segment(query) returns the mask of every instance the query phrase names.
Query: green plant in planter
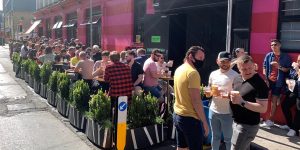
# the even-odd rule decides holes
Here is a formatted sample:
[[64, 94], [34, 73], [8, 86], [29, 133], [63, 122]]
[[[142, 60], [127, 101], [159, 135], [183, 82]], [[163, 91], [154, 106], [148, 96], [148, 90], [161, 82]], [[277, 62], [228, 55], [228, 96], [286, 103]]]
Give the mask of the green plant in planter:
[[66, 75], [68, 74], [63, 73], [59, 73], [57, 83], [58, 81], [57, 85], [58, 87], [58, 91], [61, 97], [62, 98], [66, 100], [70, 99], [69, 98], [69, 92], [70, 80], [68, 76]]
[[29, 72], [32, 77], [37, 81], [41, 81], [39, 80], [41, 79], [39, 73], [40, 75], [40, 69], [37, 63], [33, 61], [31, 61], [29, 67]]
[[12, 56], [12, 60], [14, 64], [20, 64], [20, 59], [21, 61], [20, 57], [20, 54], [16, 52], [14, 52]]
[[74, 85], [70, 90], [69, 99], [69, 103], [73, 106], [74, 106], [80, 111], [84, 111], [88, 109], [88, 102], [90, 97], [89, 92], [90, 94], [90, 90], [88, 84], [82, 80], [78, 80], [80, 81], [76, 81]]
[[51, 67], [52, 69], [52, 65], [48, 63], [49, 64], [43, 64], [40, 71], [40, 77], [43, 84], [47, 84], [49, 80], [52, 70]]
[[58, 76], [59, 72], [56, 71], [52, 72], [52, 73], [49, 79], [48, 84], [48, 88], [54, 92], [57, 92], [57, 86]]
[[31, 62], [31, 60], [27, 59], [26, 60], [22, 60], [21, 66], [23, 67], [25, 72], [29, 73], [29, 66]]
[[142, 96], [138, 95], [134, 95], [132, 99], [131, 104], [128, 109], [128, 118], [127, 120], [129, 128], [136, 128], [151, 125], [155, 124], [159, 124], [163, 123], [163, 118], [162, 120], [159, 116], [159, 104], [158, 99], [150, 94], [149, 94]]
[[89, 112], [87, 113], [87, 117], [98, 122], [101, 125], [107, 128], [109, 128], [112, 126], [111, 119], [111, 101], [109, 96], [101, 90], [100, 91], [99, 89], [97, 94], [92, 96], [92, 98], [89, 102]]

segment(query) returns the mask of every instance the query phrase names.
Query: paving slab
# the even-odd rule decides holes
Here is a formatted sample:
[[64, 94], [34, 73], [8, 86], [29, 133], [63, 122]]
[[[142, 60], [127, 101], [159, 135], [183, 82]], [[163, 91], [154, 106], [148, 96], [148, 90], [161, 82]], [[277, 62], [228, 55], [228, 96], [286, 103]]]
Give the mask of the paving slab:
[[19, 85], [3, 85], [5, 86], [0, 86], [0, 95], [10, 98], [21, 97], [27, 96], [27, 95], [23, 88]]
[[0, 86], [6, 84], [17, 84], [17, 82], [8, 74], [0, 74]]
[[262, 149], [277, 150], [299, 150], [300, 148], [300, 137], [298, 136], [290, 137], [286, 136], [287, 130], [284, 130], [277, 127], [272, 127], [270, 128], [260, 128], [256, 137], [253, 142], [254, 143], [259, 147]]
[[2, 65], [0, 63], [0, 73], [5, 73], [6, 72]]
[[27, 150], [73, 150], [88, 150], [92, 149], [74, 133], [52, 115], [49, 112], [44, 111], [40, 112], [33, 112], [20, 114], [10, 117], [0, 117], [0, 140], [0, 150], [14, 150], [18, 149]]
[[7, 105], [7, 109], [10, 111], [16, 111], [20, 110], [31, 109], [35, 108], [35, 105], [31, 103], [27, 103], [29, 104], [19, 104]]

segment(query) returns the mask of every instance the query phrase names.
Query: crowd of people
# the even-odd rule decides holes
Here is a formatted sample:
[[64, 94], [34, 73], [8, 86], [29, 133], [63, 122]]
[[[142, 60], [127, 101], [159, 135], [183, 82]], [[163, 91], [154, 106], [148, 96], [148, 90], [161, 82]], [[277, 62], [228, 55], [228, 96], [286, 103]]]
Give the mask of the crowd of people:
[[[300, 101], [298, 97], [300, 90], [299, 68], [300, 64], [300, 54], [296, 62], [292, 63], [291, 57], [280, 50], [281, 42], [275, 39], [270, 42], [272, 51], [266, 55], [262, 66], [263, 70], [263, 75], [257, 74], [258, 66], [243, 48], [238, 48], [233, 51], [234, 59], [230, 53], [223, 51], [219, 53], [216, 62], [219, 68], [210, 73], [208, 85], [205, 89], [206, 97], [211, 99], [209, 114], [209, 119], [210, 129], [207, 123], [201, 100], [200, 90], [201, 80], [199, 72], [205, 58], [205, 51], [202, 47], [196, 46], [192, 46], [186, 53], [183, 64], [177, 68], [174, 74], [174, 89], [170, 87], [175, 96], [173, 121], [177, 132], [177, 148], [196, 150], [202, 149], [203, 137], [208, 135], [210, 131], [212, 134], [212, 149], [219, 149], [221, 140], [223, 135], [226, 149], [248, 149], [252, 140], [255, 138], [259, 128], [260, 118], [260, 114], [267, 111], [269, 91], [271, 92], [272, 105], [270, 113], [266, 121], [260, 126], [270, 126], [274, 125], [274, 117], [277, 106], [281, 103], [284, 114], [288, 124], [280, 127], [288, 130], [287, 136], [292, 136], [299, 135], [300, 123]], [[165, 55], [158, 49], [152, 50], [150, 56], [146, 56], [146, 50], [142, 48], [135, 50], [126, 50], [120, 52], [103, 50], [97, 45], [90, 47], [84, 45], [77, 39], [73, 39], [69, 42], [65, 40], [53, 40], [45, 38], [36, 38], [32, 39], [23, 40], [21, 45], [12, 41], [10, 43], [10, 49], [11, 53], [20, 50], [20, 55], [22, 59], [33, 59], [39, 64], [52, 63], [55, 70], [70, 72], [79, 74], [81, 79], [87, 82], [91, 88], [102, 89], [106, 90], [114, 102], [119, 96], [128, 96], [129, 102], [133, 93], [138, 94], [142, 92], [150, 93], [158, 99], [161, 105], [165, 102], [164, 95], [171, 91], [165, 91], [169, 85], [161, 79], [162, 77], [171, 76], [170, 67], [172, 67], [173, 61], [165, 62]], [[293, 119], [290, 107], [297, 106], [296, 114]], [[285, 100], [281, 102], [282, 95], [285, 95]], [[102, 83], [102, 82], [108, 83], [108, 86]]]
[[[223, 141], [227, 150], [243, 150], [250, 149], [250, 144], [254, 139], [260, 127], [269, 127], [274, 125], [275, 114], [277, 106], [281, 104], [284, 115], [288, 125], [279, 125], [280, 128], [288, 130], [287, 136], [299, 136], [300, 122], [300, 100], [299, 96], [300, 88], [300, 80], [298, 77], [300, 74], [300, 54], [297, 60], [293, 64], [289, 55], [281, 51], [281, 42], [276, 39], [270, 41], [271, 51], [266, 55], [262, 65], [263, 71], [263, 75], [257, 72], [258, 66], [242, 47], [233, 50], [234, 58], [230, 53], [223, 51], [219, 53], [216, 62], [220, 68], [210, 73], [208, 86], [203, 88], [207, 99], [211, 99], [208, 120], [209, 118], [210, 129], [208, 128], [201, 101], [200, 90], [201, 80], [199, 71], [204, 60], [205, 56], [205, 50], [201, 47], [195, 46], [190, 48], [186, 54], [184, 63], [176, 69], [174, 76], [174, 84], [175, 98], [173, 118], [177, 133], [177, 150], [186, 149], [197, 150], [202, 149], [203, 138], [210, 132], [212, 133], [211, 145], [213, 150], [219, 150], [221, 141]], [[261, 124], [261, 114], [267, 112], [269, 96], [271, 100], [271, 109], [265, 121]], [[296, 107], [296, 112], [293, 118], [292, 112], [295, 105]]]
[[40, 38], [35, 38], [25, 39], [19, 42], [10, 41], [9, 46], [11, 53], [19, 51], [22, 59], [30, 59], [34, 60], [41, 65], [48, 63], [52, 64], [54, 70], [67, 72], [71, 79], [74, 80], [82, 79], [89, 84], [90, 88], [95, 92], [99, 89], [105, 90], [111, 97], [120, 96], [127, 96], [131, 99], [132, 91], [136, 94], [141, 94], [141, 92], [151, 93], [151, 94], [159, 99], [160, 104], [164, 103], [164, 94], [166, 94], [166, 82], [159, 79], [162, 77], [170, 76], [169, 67], [172, 67], [173, 61], [167, 62], [164, 61], [164, 55], [160, 50], [156, 49], [151, 52], [150, 56], [146, 56], [146, 50], [142, 48], [135, 50], [125, 50], [120, 52], [114, 51], [103, 50], [97, 45], [93, 45], [91, 48], [84, 45], [77, 39], [71, 39], [70, 42], [61, 39], [53, 40], [42, 37]]

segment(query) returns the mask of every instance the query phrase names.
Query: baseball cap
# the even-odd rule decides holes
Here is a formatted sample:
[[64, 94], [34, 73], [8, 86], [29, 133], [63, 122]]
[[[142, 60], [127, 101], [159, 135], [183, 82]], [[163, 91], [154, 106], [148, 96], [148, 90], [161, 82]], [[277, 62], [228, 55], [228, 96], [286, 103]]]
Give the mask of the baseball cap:
[[232, 59], [231, 54], [225, 51], [223, 51], [218, 54], [218, 58], [220, 61], [225, 60], [231, 60]]

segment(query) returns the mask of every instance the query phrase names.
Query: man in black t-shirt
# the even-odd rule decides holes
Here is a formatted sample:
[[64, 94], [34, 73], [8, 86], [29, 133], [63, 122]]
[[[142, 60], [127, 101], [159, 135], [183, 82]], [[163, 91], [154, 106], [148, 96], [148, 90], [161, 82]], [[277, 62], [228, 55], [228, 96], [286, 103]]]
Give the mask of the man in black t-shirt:
[[233, 133], [231, 141], [232, 144], [231, 149], [234, 150], [242, 150], [249, 149], [251, 141], [255, 138], [259, 128], [260, 117], [260, 113], [264, 113], [267, 111], [268, 97], [268, 88], [266, 84], [263, 79], [259, 75], [259, 74], [255, 72], [255, 66], [253, 61], [251, 57], [247, 55], [238, 58], [237, 63], [238, 68], [240, 72], [240, 76], [236, 77], [233, 82], [233, 91], [231, 91], [231, 98], [230, 105], [232, 110], [234, 122], [233, 125]]
[[135, 61], [135, 52], [130, 50], [128, 51], [127, 51], [125, 56], [126, 58], [127, 64], [130, 66], [131, 70], [132, 81], [134, 86], [135, 93], [139, 93], [142, 89], [142, 84], [143, 74], [144, 72], [141, 65]]

